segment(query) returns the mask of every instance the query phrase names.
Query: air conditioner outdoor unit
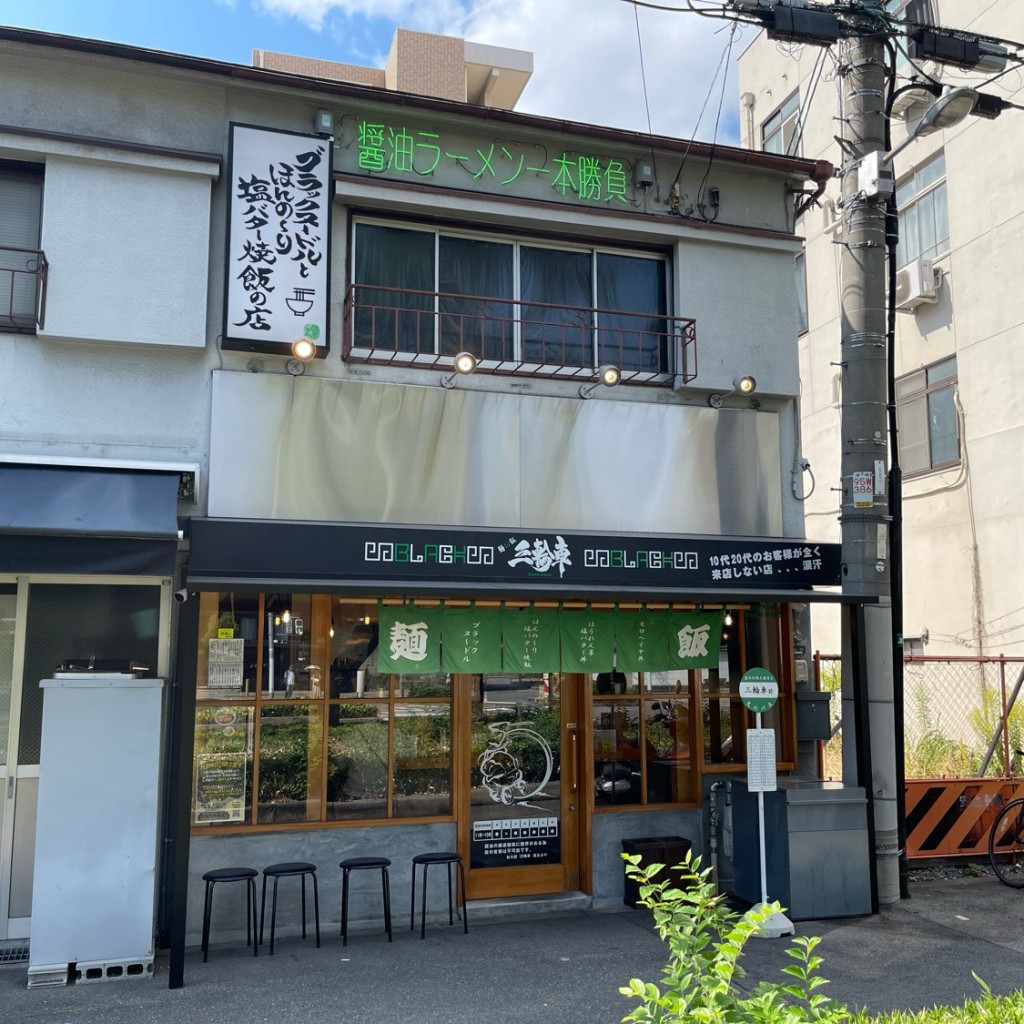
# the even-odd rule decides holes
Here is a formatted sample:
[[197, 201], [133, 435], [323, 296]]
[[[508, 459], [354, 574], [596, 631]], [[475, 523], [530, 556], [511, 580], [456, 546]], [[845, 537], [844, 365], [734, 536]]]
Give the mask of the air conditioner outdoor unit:
[[912, 312], [921, 304], [937, 302], [938, 289], [941, 281], [941, 272], [935, 269], [932, 261], [924, 259], [915, 259], [897, 271], [896, 280], [895, 303], [897, 311]]

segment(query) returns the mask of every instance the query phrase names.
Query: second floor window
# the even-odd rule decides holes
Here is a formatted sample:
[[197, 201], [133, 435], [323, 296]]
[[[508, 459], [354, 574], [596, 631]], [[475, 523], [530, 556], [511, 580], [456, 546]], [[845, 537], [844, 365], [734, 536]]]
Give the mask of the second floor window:
[[551, 367], [586, 367], [612, 363], [621, 369], [656, 374], [670, 372], [673, 355], [667, 315], [667, 260], [658, 256], [543, 244], [504, 238], [465, 236], [424, 228], [360, 222], [355, 225], [353, 256], [354, 317], [351, 344], [356, 349], [416, 356], [453, 356], [464, 350], [497, 363]]
[[949, 235], [944, 154], [940, 153], [920, 166], [896, 186], [896, 198], [899, 211], [900, 233], [896, 261], [901, 267], [916, 259], [934, 259], [949, 250]]
[[799, 94], [794, 91], [773, 114], [762, 124], [762, 149], [766, 152], [784, 155], [795, 155], [798, 147], [794, 142], [799, 118]]
[[31, 167], [0, 165], [0, 331], [33, 332], [37, 322], [37, 285], [40, 262], [39, 254], [43, 175]]
[[956, 358], [952, 357], [904, 376], [896, 382], [896, 394], [902, 470], [907, 475], [920, 474], [957, 465], [960, 460], [960, 441], [959, 422], [956, 405], [957, 371]]

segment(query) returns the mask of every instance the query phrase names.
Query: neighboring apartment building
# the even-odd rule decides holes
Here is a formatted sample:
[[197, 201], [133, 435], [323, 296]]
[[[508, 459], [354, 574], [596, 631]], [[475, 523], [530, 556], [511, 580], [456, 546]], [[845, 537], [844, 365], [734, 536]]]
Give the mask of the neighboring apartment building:
[[[408, 900], [412, 854], [451, 848], [464, 856], [469, 900], [572, 893], [585, 906], [622, 900], [622, 839], [673, 833], [704, 849], [704, 796], [714, 781], [744, 774], [749, 713], [739, 697], [740, 675], [755, 665], [776, 675], [781, 698], [765, 716], [782, 773], [813, 765], [814, 744], [797, 728], [795, 691], [807, 683], [790, 612], [838, 581], [838, 547], [805, 540], [803, 509], [789, 487], [799, 436], [792, 193], [825, 187], [831, 165], [513, 113], [532, 63], [529, 54], [400, 32], [385, 73], [257, 52], [254, 68], [67, 37], [0, 28], [0, 602], [0, 941], [52, 933], [31, 902], [58, 869], [36, 843], [35, 821], [54, 821], [46, 790], [65, 775], [83, 819], [74, 860], [85, 865], [91, 810], [150, 815], [119, 826], [152, 844], [133, 884], [159, 888], [159, 933], [186, 911], [189, 942], [199, 942], [203, 871], [233, 863], [316, 862], [325, 930], [339, 903], [338, 860], [371, 853], [390, 857], [396, 909]], [[58, 746], [47, 765], [43, 678], [66, 690], [106, 687], [95, 672], [168, 679], [166, 717], [136, 768], [117, 767], [122, 741], [97, 745], [112, 759], [104, 781]], [[95, 925], [69, 959], [81, 970], [147, 969], [145, 948], [99, 954]], [[59, 923], [80, 917], [68, 899], [100, 899], [102, 871], [81, 877], [63, 861]], [[242, 905], [218, 896], [215, 939], [244, 932]], [[40, 983], [60, 983], [69, 971], [60, 952], [39, 960], [32, 964]], [[145, 767], [158, 781], [135, 803], [126, 794]], [[296, 928], [299, 908], [287, 906], [278, 927]], [[188, 852], [188, 892], [173, 870]]]
[[[1010, 109], [994, 120], [972, 116], [951, 129], [915, 139], [894, 158], [900, 219], [896, 344], [897, 407], [903, 477], [904, 565], [904, 629], [907, 653], [938, 655], [1024, 655], [1024, 586], [1012, 558], [1024, 530], [1024, 485], [1015, 469], [1024, 440], [1024, 408], [1018, 390], [1024, 371], [1024, 326], [1019, 297], [1024, 254], [1018, 238], [1024, 217], [1024, 193], [1021, 189], [1021, 111]], [[806, 250], [796, 261], [801, 316], [800, 351], [803, 455], [810, 461], [814, 483], [805, 475], [805, 510], [810, 534], [839, 540], [840, 432], [840, 246], [843, 240], [838, 177], [817, 206], [799, 219]], [[843, 112], [836, 58], [843, 50], [776, 43], [761, 33], [740, 57], [741, 130], [744, 147], [844, 163], [835, 137], [841, 135]], [[890, 15], [1013, 41], [1024, 37], [1024, 7], [1009, 0], [977, 5], [970, 0], [889, 2]], [[986, 84], [999, 68], [965, 70], [926, 61], [920, 70], [947, 86], [972, 85], [1016, 103], [1024, 101], [1024, 72], [1014, 68]], [[898, 146], [932, 97], [915, 90], [895, 97], [892, 139]], [[838, 620], [828, 612], [814, 615], [813, 647], [839, 653]], [[918, 72], [901, 52], [896, 69], [898, 87]]]

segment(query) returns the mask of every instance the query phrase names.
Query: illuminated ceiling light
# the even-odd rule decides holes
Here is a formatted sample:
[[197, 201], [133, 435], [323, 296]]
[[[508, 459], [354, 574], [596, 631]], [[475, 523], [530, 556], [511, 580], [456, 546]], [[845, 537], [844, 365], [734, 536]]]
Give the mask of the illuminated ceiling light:
[[724, 626], [733, 626], [733, 618], [730, 611], [726, 611], [724, 619]]
[[290, 610], [287, 609], [283, 611], [281, 617], [281, 621], [287, 624], [291, 619]]
[[598, 387], [615, 387], [621, 380], [621, 370], [613, 364], [604, 364], [596, 372], [597, 382], [581, 385], [579, 389], [579, 397], [585, 399], [590, 398]]
[[467, 351], [462, 351], [455, 356], [453, 363], [454, 372], [441, 376], [441, 386], [450, 389], [455, 387], [458, 376], [472, 374], [478, 365], [478, 359], [471, 353]]

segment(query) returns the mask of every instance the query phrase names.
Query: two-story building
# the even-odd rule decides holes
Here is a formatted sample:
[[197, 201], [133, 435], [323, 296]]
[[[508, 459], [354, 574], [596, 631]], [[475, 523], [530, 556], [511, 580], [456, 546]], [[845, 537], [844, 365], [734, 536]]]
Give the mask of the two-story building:
[[[779, 771], [813, 773], [814, 745], [797, 734], [794, 692], [807, 686], [807, 663], [792, 618], [839, 578], [838, 547], [807, 540], [795, 476], [800, 468], [794, 215], [832, 176], [830, 164], [518, 114], [512, 108], [533, 64], [526, 53], [400, 32], [384, 72], [257, 52], [254, 67], [14, 29], [0, 30], [0, 623], [1, 941], [24, 942], [31, 932], [37, 788], [45, 781], [43, 680], [110, 672], [167, 679], [162, 752], [158, 931], [186, 912], [188, 942], [199, 941], [203, 872], [226, 864], [317, 863], [325, 920], [338, 905], [338, 861], [359, 854], [390, 857], [396, 907], [408, 891], [412, 855], [437, 849], [462, 853], [470, 902], [556, 895], [599, 906], [623, 899], [622, 839], [673, 834], [705, 849], [705, 796], [714, 781], [744, 774], [750, 713], [740, 700], [741, 675], [758, 666], [778, 679], [780, 702], [767, 714]], [[66, 779], [84, 801], [117, 801], [118, 778], [93, 778], [84, 763]], [[215, 938], [245, 928], [241, 901], [217, 920]]]

